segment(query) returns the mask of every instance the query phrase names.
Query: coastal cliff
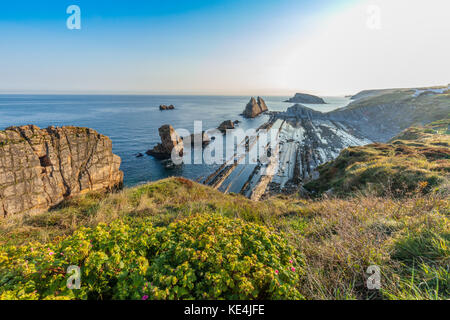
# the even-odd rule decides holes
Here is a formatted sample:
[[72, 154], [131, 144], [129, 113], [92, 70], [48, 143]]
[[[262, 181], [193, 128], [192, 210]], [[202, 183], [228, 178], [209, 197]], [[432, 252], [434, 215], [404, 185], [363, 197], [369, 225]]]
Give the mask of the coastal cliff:
[[93, 129], [77, 127], [51, 127], [43, 129], [33, 125], [18, 127], [12, 127], [0, 132], [0, 216], [7, 216], [23, 213], [36, 213], [47, 210], [69, 197], [91, 191], [110, 190], [121, 186], [123, 181], [123, 174], [120, 170], [121, 159], [112, 153], [112, 143], [109, 138], [98, 133]]

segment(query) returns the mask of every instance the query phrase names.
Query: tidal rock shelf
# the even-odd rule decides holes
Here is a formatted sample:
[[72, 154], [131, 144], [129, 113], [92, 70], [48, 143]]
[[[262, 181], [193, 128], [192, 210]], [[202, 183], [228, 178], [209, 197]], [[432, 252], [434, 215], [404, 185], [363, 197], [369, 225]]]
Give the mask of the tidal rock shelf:
[[[355, 130], [341, 123], [328, 119], [321, 114], [302, 106], [291, 109], [286, 112], [271, 115], [271, 120], [257, 130], [270, 129], [277, 131], [278, 143], [274, 144], [268, 142], [264, 147], [267, 160], [262, 162], [250, 163], [246, 162], [246, 156], [236, 155], [206, 179], [204, 183], [226, 193], [240, 193], [253, 200], [258, 200], [268, 195], [280, 193], [289, 193], [301, 191], [302, 185], [306, 182], [316, 177], [316, 168], [320, 165], [336, 158], [342, 149], [352, 146], [369, 144], [371, 141], [356, 133]], [[257, 147], [258, 137], [252, 139], [247, 137], [242, 143], [246, 145], [248, 153], [252, 155], [252, 149]]]
[[123, 173], [119, 170], [122, 159], [112, 153], [112, 143], [109, 138], [98, 133], [94, 129], [75, 127], [50, 127], [44, 130], [30, 124], [30, 126], [12, 127], [0, 132], [0, 216], [8, 216], [23, 213], [38, 213], [57, 205], [66, 198], [90, 191], [98, 191], [109, 190], [121, 187], [123, 180]]

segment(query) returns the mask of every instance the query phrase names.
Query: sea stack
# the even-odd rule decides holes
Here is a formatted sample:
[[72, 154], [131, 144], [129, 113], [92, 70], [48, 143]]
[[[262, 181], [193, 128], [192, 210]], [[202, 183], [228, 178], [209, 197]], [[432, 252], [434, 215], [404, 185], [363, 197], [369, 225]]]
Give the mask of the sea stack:
[[263, 99], [259, 97], [258, 96], [256, 100], [253, 96], [243, 112], [243, 116], [247, 118], [254, 118], [263, 113], [267, 111], [268, 111], [268, 109]]
[[296, 93], [294, 97], [287, 100], [285, 102], [297, 103], [314, 104], [326, 104], [326, 102], [321, 98], [320, 97], [308, 94], [300, 93]]
[[12, 127], [0, 132], [0, 217], [26, 213], [31, 214], [39, 213], [57, 205], [67, 198], [91, 191], [105, 191], [120, 188], [123, 182], [123, 174], [120, 170], [121, 158], [112, 153], [112, 143], [110, 139], [92, 129], [68, 126], [64, 127], [51, 127], [43, 129], [33, 125], [18, 127]]
[[181, 157], [183, 156], [184, 147], [182, 138], [179, 136], [171, 125], [164, 125], [159, 128], [159, 134], [162, 141], [157, 146], [150, 150], [146, 152], [149, 155], [153, 156], [158, 159], [170, 159], [173, 151], [175, 148], [174, 155]]

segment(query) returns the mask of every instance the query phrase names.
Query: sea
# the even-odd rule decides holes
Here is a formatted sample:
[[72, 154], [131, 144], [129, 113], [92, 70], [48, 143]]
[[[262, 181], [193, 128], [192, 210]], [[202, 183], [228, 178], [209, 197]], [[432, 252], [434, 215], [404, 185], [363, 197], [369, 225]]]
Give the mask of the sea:
[[[238, 127], [244, 129], [257, 128], [269, 119], [268, 115], [262, 115], [254, 119], [245, 119], [240, 115], [251, 97], [247, 96], [207, 96], [177, 95], [44, 95], [0, 94], [0, 130], [13, 126], [33, 124], [42, 128], [69, 125], [93, 128], [102, 134], [110, 137], [113, 143], [113, 152], [122, 158], [121, 169], [124, 173], [124, 185], [128, 187], [172, 176], [181, 176], [194, 180], [200, 181], [215, 171], [220, 166], [216, 164], [186, 164], [169, 169], [159, 160], [144, 154], [147, 150], [153, 148], [160, 140], [158, 128], [165, 124], [171, 124], [176, 130], [183, 129], [194, 132], [194, 121], [202, 121], [203, 130], [215, 129], [225, 120], [240, 121]], [[347, 105], [351, 99], [344, 97], [321, 97], [328, 103], [323, 105], [305, 105], [321, 112], [327, 112]], [[274, 96], [263, 96], [270, 111], [284, 111], [293, 104], [284, 102], [290, 97]], [[158, 110], [161, 104], [174, 105], [176, 109], [165, 111]], [[135, 157], [139, 153], [143, 153], [144, 157]]]

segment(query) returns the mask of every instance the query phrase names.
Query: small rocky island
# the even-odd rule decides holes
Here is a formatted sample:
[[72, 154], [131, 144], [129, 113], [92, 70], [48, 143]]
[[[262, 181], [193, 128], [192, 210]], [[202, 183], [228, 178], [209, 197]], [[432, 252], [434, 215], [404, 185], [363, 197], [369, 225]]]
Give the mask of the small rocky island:
[[172, 154], [172, 150], [175, 149], [176, 154], [182, 157], [184, 152], [184, 147], [182, 138], [178, 135], [174, 128], [170, 125], [164, 125], [159, 128], [159, 134], [161, 139], [161, 143], [158, 143], [154, 148], [147, 151], [146, 153], [158, 159], [170, 159]]
[[163, 111], [166, 110], [174, 110], [175, 108], [172, 104], [170, 105], [161, 105], [159, 106], [159, 110]]
[[295, 103], [314, 104], [326, 104], [326, 102], [321, 98], [320, 97], [308, 94], [300, 93], [296, 93], [294, 97], [287, 100], [285, 102]]
[[256, 98], [252, 97], [246, 107], [242, 115], [246, 118], [254, 118], [267, 111], [268, 111], [267, 105], [263, 99], [259, 97]]
[[67, 198], [90, 191], [105, 191], [121, 187], [123, 182], [123, 174], [120, 170], [121, 158], [112, 153], [112, 143], [110, 139], [92, 129], [68, 126], [64, 127], [50, 127], [43, 129], [33, 125], [18, 127], [12, 127], [0, 132], [0, 216], [9, 216], [23, 213], [34, 214], [47, 210], [57, 205]]

